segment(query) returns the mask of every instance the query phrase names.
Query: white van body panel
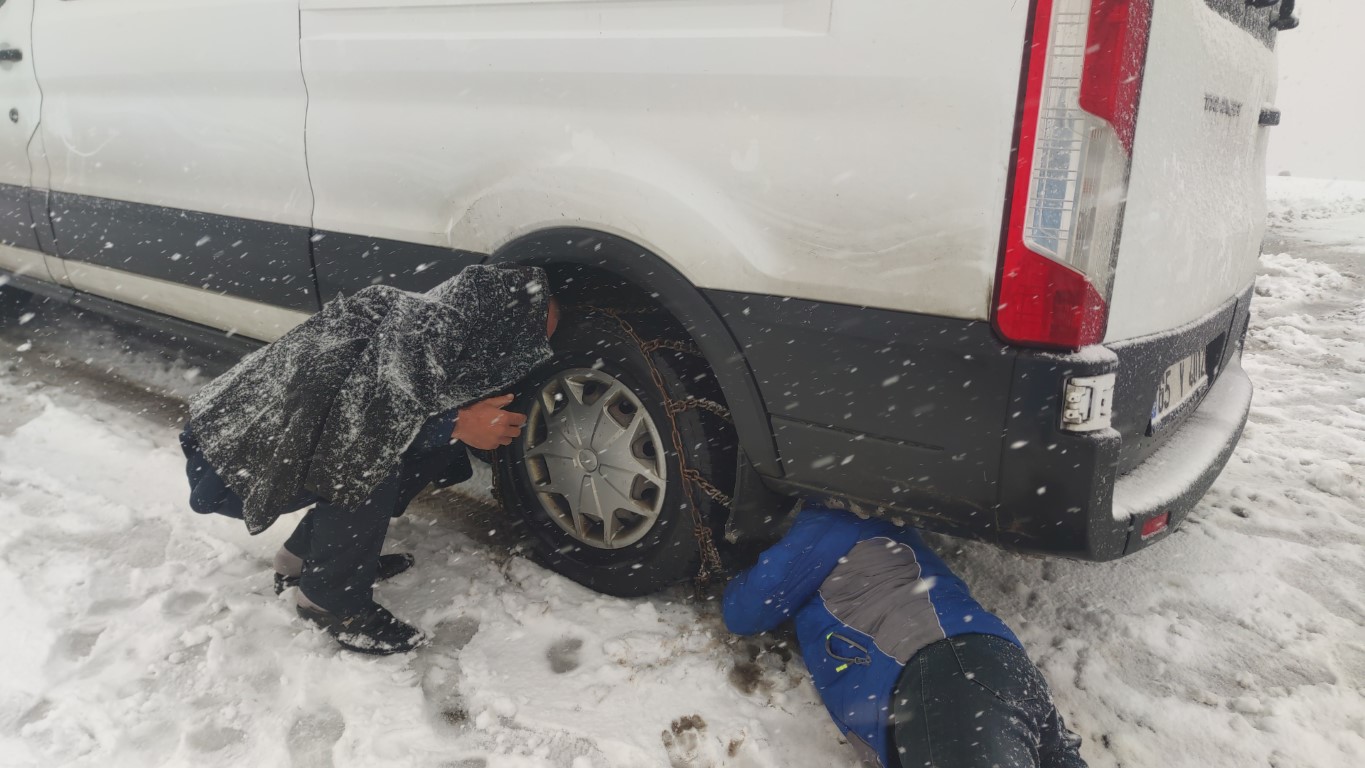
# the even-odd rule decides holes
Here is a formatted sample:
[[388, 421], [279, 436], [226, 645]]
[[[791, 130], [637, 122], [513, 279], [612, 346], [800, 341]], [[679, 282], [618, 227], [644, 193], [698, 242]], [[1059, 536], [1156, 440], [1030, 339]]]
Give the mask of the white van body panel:
[[[35, 138], [41, 111], [41, 94], [34, 71], [31, 35], [34, 0], [12, 0], [0, 6], [0, 47], [20, 51], [21, 61], [0, 61], [0, 103], [7, 115], [0, 120], [0, 184], [11, 186], [19, 191], [11, 201], [26, 209], [25, 188], [41, 185], [45, 180], [46, 168], [41, 150]], [[0, 267], [47, 283], [58, 279], [48, 268], [47, 261], [41, 254], [28, 248], [0, 244]], [[28, 221], [29, 217], [25, 209], [17, 222], [8, 222], [11, 226]], [[24, 244], [31, 247], [34, 243], [25, 237]]]
[[31, 168], [29, 156], [29, 143], [39, 122], [41, 95], [34, 72], [30, 36], [34, 0], [13, 0], [0, 6], [0, 42], [6, 48], [18, 50], [22, 56], [22, 60], [0, 62], [0, 103], [5, 107], [4, 130], [0, 132], [0, 183], [25, 187], [31, 185]]
[[1265, 224], [1265, 149], [1271, 129], [1258, 125], [1260, 111], [1274, 102], [1277, 71], [1273, 51], [1199, 0], [1166, 0], [1154, 4], [1149, 51], [1144, 75], [1127, 204], [1115, 274], [1106, 342], [1122, 341], [1172, 329], [1203, 316], [1246, 288], [1254, 276]]
[[[520, 234], [548, 227], [579, 226], [617, 233], [655, 251], [699, 287], [816, 299], [969, 319], [987, 319], [997, 260], [1028, 3], [1000, 4], [988, 13], [971, 3], [911, 4], [895, 0], [561, 0], [554, 2], [471, 0], [301, 0], [303, 64], [309, 91], [308, 148], [316, 204], [315, 228], [491, 253]], [[947, 31], [971, 30], [970, 45]]]
[[115, 2], [38, 2], [34, 33], [36, 63], [44, 99], [41, 131], [52, 190], [307, 227], [311, 221], [311, 200], [304, 148], [305, 95], [298, 56], [298, 0], [119, 0]]

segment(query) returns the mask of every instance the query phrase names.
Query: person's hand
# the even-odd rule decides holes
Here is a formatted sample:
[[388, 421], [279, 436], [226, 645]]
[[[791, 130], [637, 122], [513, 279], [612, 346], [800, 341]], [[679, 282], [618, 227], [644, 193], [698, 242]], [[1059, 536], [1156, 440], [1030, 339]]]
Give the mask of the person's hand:
[[459, 410], [452, 438], [475, 449], [489, 450], [508, 445], [520, 435], [527, 418], [523, 415], [503, 409], [514, 400], [511, 394], [484, 399]]

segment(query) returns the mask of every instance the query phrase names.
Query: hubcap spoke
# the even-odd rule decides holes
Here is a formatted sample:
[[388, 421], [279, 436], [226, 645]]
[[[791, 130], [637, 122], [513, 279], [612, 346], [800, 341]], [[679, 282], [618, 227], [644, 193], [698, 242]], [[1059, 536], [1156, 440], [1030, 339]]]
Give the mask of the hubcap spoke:
[[576, 466], [571, 458], [547, 454], [540, 457], [545, 463], [548, 476], [548, 480], [538, 485], [537, 490], [541, 492], [552, 493], [557, 493], [572, 501], [575, 497], [580, 487], [583, 474]]
[[595, 450], [601, 451], [619, 437], [623, 429], [611, 413], [611, 407], [624, 392], [625, 388], [617, 382], [611, 386], [594, 404], [595, 412], [593, 425], [588, 444]]
[[529, 458], [552, 456], [567, 459], [571, 459], [575, 453], [575, 448], [569, 443], [563, 430], [552, 428], [548, 432], [546, 439], [540, 443], [525, 450], [524, 455]]
[[622, 489], [622, 492], [628, 494], [638, 478], [661, 490], [665, 482], [651, 469], [643, 466], [633, 457], [629, 457], [629, 464], [623, 466], [617, 463], [602, 463], [601, 468], [601, 473], [612, 480], [614, 486]]
[[646, 428], [642, 418], [637, 414], [632, 423], [629, 438], [616, 440], [612, 445], [598, 452], [603, 463], [625, 470], [648, 474], [648, 478], [657, 485], [662, 484], [655, 471], [657, 464], [655, 460], [636, 456], [636, 443], [642, 438], [653, 443], [656, 457], [660, 447]]
[[616, 514], [615, 493], [601, 478], [596, 478], [593, 484], [598, 493], [598, 516], [603, 526], [603, 542], [608, 547], [612, 547], [619, 527]]
[[600, 516], [604, 527], [603, 538], [608, 547], [613, 546], [615, 538], [621, 525], [618, 516], [618, 510], [632, 512], [638, 508], [639, 504], [628, 496], [628, 489], [624, 493], [604, 477], [595, 477], [593, 485], [597, 492]]
[[591, 406], [585, 402], [587, 386], [582, 382], [570, 382], [563, 388], [569, 392], [569, 404], [564, 410], [565, 418], [573, 437], [568, 440], [578, 447], [586, 447], [592, 445], [592, 433], [597, 427], [599, 408], [606, 397], [600, 397]]
[[[644, 475], [619, 468], [604, 465], [602, 475], [604, 482], [612, 488], [620, 498], [620, 507], [640, 518], [651, 521], [657, 518], [658, 512], [653, 505], [649, 504], [642, 500], [634, 498], [633, 493], [637, 480]], [[662, 491], [662, 483], [649, 481], [648, 478], [644, 478], [647, 482], [651, 482], [658, 491]]]
[[587, 512], [593, 505], [592, 482], [590, 476], [584, 475], [580, 478], [578, 486], [577, 503], [571, 504], [572, 516], [575, 529], [579, 539], [585, 541], [589, 540], [585, 516]]

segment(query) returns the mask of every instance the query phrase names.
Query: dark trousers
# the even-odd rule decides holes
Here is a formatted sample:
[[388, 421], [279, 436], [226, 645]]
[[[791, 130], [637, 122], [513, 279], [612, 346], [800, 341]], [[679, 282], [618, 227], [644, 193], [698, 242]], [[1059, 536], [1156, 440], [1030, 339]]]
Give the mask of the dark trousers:
[[306, 598], [325, 610], [338, 615], [349, 615], [361, 612], [370, 606], [380, 554], [391, 518], [401, 514], [412, 496], [399, 493], [401, 483], [392, 478], [381, 483], [364, 503], [356, 508], [348, 508], [323, 501], [308, 511], [284, 545], [287, 550], [304, 560], [299, 588]]
[[1080, 738], [1068, 730], [1052, 702], [1050, 691], [1040, 671], [1020, 648], [1003, 639], [991, 635], [969, 634], [943, 640], [921, 649], [909, 660], [893, 697], [894, 737], [901, 768], [957, 768], [961, 767], [1032, 768], [1082, 768], [1086, 765], [1079, 754]]
[[[375, 488], [365, 502], [355, 509], [321, 501], [308, 512], [284, 545], [287, 550], [304, 560], [299, 589], [306, 598], [325, 610], [338, 615], [350, 615], [367, 609], [373, 601], [372, 592], [380, 555], [391, 517], [401, 516], [411, 501], [431, 483], [443, 488], [467, 480], [472, 472], [464, 447], [457, 445], [408, 451], [399, 470]], [[448, 436], [452, 427], [445, 424], [441, 438]]]

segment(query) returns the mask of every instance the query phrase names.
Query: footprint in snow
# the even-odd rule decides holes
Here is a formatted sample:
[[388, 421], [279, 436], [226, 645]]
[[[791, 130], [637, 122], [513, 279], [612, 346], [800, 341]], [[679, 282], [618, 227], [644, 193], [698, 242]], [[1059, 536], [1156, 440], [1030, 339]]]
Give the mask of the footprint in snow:
[[480, 626], [476, 619], [466, 616], [461, 616], [438, 624], [433, 631], [429, 651], [414, 658], [414, 668], [420, 676], [422, 690], [430, 711], [439, 723], [461, 729], [469, 718], [468, 708], [459, 692], [459, 680], [461, 673], [458, 654], [476, 636]]
[[579, 654], [583, 644], [582, 639], [569, 637], [560, 640], [553, 644], [547, 651], [547, 656], [552, 672], [559, 674], [571, 672], [580, 666]]
[[332, 752], [335, 745], [340, 739], [345, 729], [344, 719], [337, 710], [330, 708], [301, 716], [291, 727], [287, 736], [292, 768], [333, 768]]
[[54, 660], [65, 661], [78, 661], [90, 655], [103, 632], [102, 627], [89, 631], [73, 631], [63, 634], [52, 647], [51, 656]]
[[479, 621], [471, 616], [461, 616], [440, 622], [430, 633], [430, 648], [432, 653], [445, 657], [451, 657], [457, 654], [469, 643], [478, 632], [480, 627]]
[[186, 736], [186, 742], [191, 748], [203, 752], [216, 752], [244, 740], [246, 734], [239, 729], [216, 726], [207, 726], [191, 732]]
[[704, 759], [703, 751], [707, 725], [704, 719], [699, 715], [686, 715], [673, 721], [669, 729], [661, 732], [662, 743], [669, 758], [670, 768], [713, 768], [714, 763]]
[[205, 605], [208, 599], [208, 595], [202, 592], [194, 591], [187, 591], [172, 594], [164, 600], [161, 607], [162, 613], [168, 616], [179, 616], [185, 614], [194, 608]]
[[770, 691], [780, 684], [780, 680], [789, 674], [788, 666], [793, 657], [792, 648], [792, 639], [785, 636], [773, 636], [753, 641], [746, 641], [736, 646], [734, 664], [728, 675], [728, 680], [733, 687], [746, 695]]

